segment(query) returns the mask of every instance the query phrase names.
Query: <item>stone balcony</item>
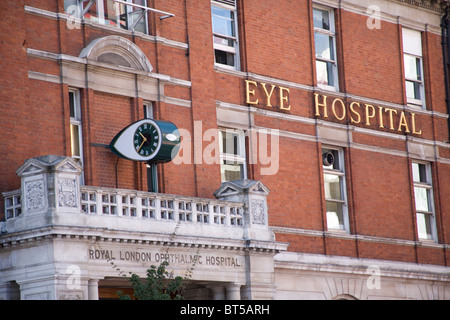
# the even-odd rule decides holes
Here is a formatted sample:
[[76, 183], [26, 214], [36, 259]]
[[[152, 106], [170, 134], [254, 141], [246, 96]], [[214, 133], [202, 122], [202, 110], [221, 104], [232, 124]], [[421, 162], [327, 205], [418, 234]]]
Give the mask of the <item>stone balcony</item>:
[[[268, 225], [267, 189], [260, 181], [242, 180], [223, 183], [214, 194], [216, 199], [210, 199], [119, 189], [85, 186], [79, 183], [82, 169], [71, 157], [45, 156], [27, 160], [16, 172], [21, 179], [21, 189], [3, 193], [5, 206], [5, 221], [0, 222], [0, 299], [98, 299], [100, 288], [114, 286], [122, 277], [110, 265], [111, 261], [123, 268], [144, 276], [150, 264], [156, 264], [164, 260], [170, 260], [170, 266], [176, 274], [184, 275], [189, 271], [190, 290], [202, 288], [204, 294], [213, 291], [213, 298], [242, 299], [272, 299], [275, 291], [273, 256], [287, 249], [287, 243], [277, 242]], [[71, 285], [75, 270], [78, 282], [76, 286]]]
[[110, 231], [144, 232], [151, 234], [208, 238], [217, 238], [231, 240], [241, 240], [274, 241], [274, 237], [268, 226], [267, 207], [266, 198], [269, 190], [259, 181], [243, 180], [224, 183], [214, 194], [217, 199], [210, 199], [118, 189], [79, 185], [82, 168], [69, 157], [45, 156], [28, 160], [16, 171], [22, 182], [21, 189], [3, 193], [5, 206], [5, 219], [1, 227], [1, 235], [9, 234], [49, 226], [67, 226]]

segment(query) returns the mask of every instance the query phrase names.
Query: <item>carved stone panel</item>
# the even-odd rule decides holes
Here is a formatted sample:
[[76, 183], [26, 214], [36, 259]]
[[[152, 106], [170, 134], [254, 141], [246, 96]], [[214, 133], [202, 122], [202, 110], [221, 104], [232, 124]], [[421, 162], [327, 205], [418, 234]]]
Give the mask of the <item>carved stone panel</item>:
[[69, 207], [76, 208], [77, 206], [77, 194], [76, 181], [73, 179], [58, 179], [58, 203], [59, 207]]
[[28, 211], [32, 212], [36, 212], [41, 210], [45, 208], [45, 188], [43, 180], [33, 180], [31, 181], [26, 181], [24, 185], [25, 189], [25, 197], [26, 207]]
[[257, 200], [253, 199], [252, 201], [251, 199], [251, 211], [252, 223], [256, 224], [260, 224], [264, 225], [265, 223], [265, 214], [264, 201], [262, 200]]

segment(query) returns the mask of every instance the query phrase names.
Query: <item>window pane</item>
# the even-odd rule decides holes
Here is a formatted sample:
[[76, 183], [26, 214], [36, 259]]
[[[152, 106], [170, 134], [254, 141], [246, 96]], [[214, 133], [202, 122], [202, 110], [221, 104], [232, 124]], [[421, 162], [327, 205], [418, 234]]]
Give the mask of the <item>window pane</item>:
[[79, 136], [80, 138], [79, 131], [79, 126], [70, 124], [71, 136], [71, 148], [72, 156], [75, 157], [80, 157], [80, 141]]
[[414, 186], [415, 200], [416, 210], [421, 211], [431, 211], [431, 207], [429, 199], [429, 190], [425, 188], [415, 187]]
[[221, 64], [227, 65], [229, 66], [233, 66], [235, 65], [234, 58], [234, 54], [232, 53], [227, 52], [219, 50], [215, 50], [215, 62]]
[[344, 230], [343, 206], [342, 204], [328, 201], [326, 202], [327, 220], [327, 225], [328, 229], [337, 229]]
[[319, 33], [315, 32], [315, 49], [316, 57], [319, 58], [331, 60], [334, 60], [333, 41], [333, 37]]
[[148, 118], [153, 119], [153, 106], [151, 102], [150, 102], [143, 104], [144, 114], [144, 118]]
[[220, 45], [232, 47], [234, 48], [234, 40], [229, 38], [221, 37], [214, 35], [213, 38], [214, 44], [218, 44]]
[[105, 22], [106, 25], [119, 26], [124, 29], [127, 29], [127, 22], [126, 7], [124, 4], [120, 4], [112, 1], [113, 0], [106, 0], [104, 4], [104, 8]]
[[406, 81], [405, 86], [406, 84], [406, 93], [408, 98], [412, 98], [414, 99], [421, 100], [421, 96], [420, 91], [421, 86], [420, 83], [410, 81]]
[[432, 239], [431, 224], [431, 216], [428, 214], [417, 213], [417, 224], [418, 234], [419, 238], [424, 239]]
[[239, 135], [235, 133], [227, 131], [222, 131], [222, 148], [221, 152], [225, 154], [230, 154], [239, 156], [240, 155], [240, 147], [241, 149]]
[[[84, 14], [84, 19], [98, 22], [99, 21], [98, 17], [99, 13], [97, 9], [97, 5], [95, 2], [89, 9], [85, 15]], [[89, 2], [82, 2], [81, 7], [82, 5], [82, 7], [80, 11], [82, 12], [86, 7], [88, 3]], [[100, 6], [100, 15], [103, 16], [104, 14], [103, 10]]]
[[70, 116], [71, 118], [75, 118], [76, 116], [76, 110], [75, 112], [76, 107], [75, 94], [74, 92], [69, 92], [69, 96], [70, 112]]
[[325, 194], [325, 199], [331, 199], [342, 200], [341, 194], [341, 190], [340, 177], [336, 175], [326, 174], [324, 174]]
[[325, 10], [315, 9], [313, 9], [313, 15], [314, 27], [323, 29], [328, 30], [330, 30], [330, 21], [329, 12]]
[[226, 164], [224, 163], [221, 164], [221, 176], [222, 182], [237, 180], [243, 179], [244, 178], [243, 169], [243, 164], [241, 163], [236, 163], [232, 164], [232, 162], [226, 160]]
[[[77, 0], [64, 0], [64, 10], [70, 14], [74, 13], [73, 12], [73, 11], [68, 12], [68, 10], [70, 6], [77, 6]], [[74, 7], [70, 8], [71, 9]]]
[[406, 79], [421, 81], [421, 63], [420, 58], [404, 54], [405, 74]]
[[330, 86], [334, 86], [333, 65], [333, 63], [316, 60], [316, 68], [317, 80], [318, 84], [328, 85]]
[[332, 165], [326, 166], [324, 163], [322, 168], [331, 169], [343, 171], [340, 166], [339, 151], [338, 150], [323, 148], [322, 151], [322, 157], [328, 153], [331, 153], [333, 157], [334, 160]]
[[419, 56], [422, 56], [422, 47], [421, 32], [408, 29], [403, 29], [402, 31], [403, 45], [403, 52], [408, 53]]
[[217, 6], [211, 6], [212, 14], [213, 33], [216, 33], [232, 37], [235, 37], [234, 22], [234, 12], [223, 8], [215, 7]]
[[426, 165], [417, 163], [412, 163], [413, 179], [413, 181], [418, 182], [422, 182], [426, 183], [428, 182], [427, 178], [426, 169]]
[[[142, 13], [142, 9], [136, 8], [130, 6], [129, 8], [128, 19], [128, 27], [129, 29], [134, 22], [139, 18]], [[147, 16], [145, 13], [144, 15], [137, 23], [134, 28], [134, 30], [139, 32], [146, 33], [147, 33], [146, 26], [146, 20]], [[141, 0], [135, 0], [134, 3], [139, 5], [146, 6], [145, 1]]]

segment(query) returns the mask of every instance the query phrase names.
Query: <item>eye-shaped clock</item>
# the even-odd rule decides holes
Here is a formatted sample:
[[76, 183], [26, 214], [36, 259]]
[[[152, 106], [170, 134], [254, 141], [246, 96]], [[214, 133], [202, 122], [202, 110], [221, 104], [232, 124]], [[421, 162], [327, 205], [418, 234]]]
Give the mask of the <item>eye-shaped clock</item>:
[[154, 154], [159, 148], [161, 144], [161, 139], [157, 128], [153, 124], [148, 122], [144, 122], [137, 128], [134, 134], [134, 146], [137, 153], [142, 156], [149, 156]]
[[171, 161], [176, 155], [179, 149], [180, 137], [177, 127], [173, 123], [166, 121], [162, 121], [150, 119], [142, 119], [128, 126], [119, 132], [110, 143], [110, 148], [118, 155], [129, 160], [150, 162], [154, 163]]

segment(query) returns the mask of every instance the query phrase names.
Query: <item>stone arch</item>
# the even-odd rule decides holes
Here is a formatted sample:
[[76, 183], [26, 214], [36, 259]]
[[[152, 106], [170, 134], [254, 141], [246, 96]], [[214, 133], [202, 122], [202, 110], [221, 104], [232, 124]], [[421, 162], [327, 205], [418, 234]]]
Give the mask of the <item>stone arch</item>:
[[359, 299], [354, 296], [349, 294], [340, 294], [336, 296], [331, 300], [357, 300]]
[[113, 35], [100, 38], [93, 40], [89, 45], [84, 48], [80, 54], [80, 57], [93, 61], [97, 61], [114, 65], [126, 67], [144, 71], [151, 72], [153, 69], [148, 59], [144, 53], [139, 47], [129, 40], [120, 36]]

